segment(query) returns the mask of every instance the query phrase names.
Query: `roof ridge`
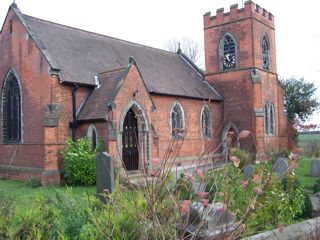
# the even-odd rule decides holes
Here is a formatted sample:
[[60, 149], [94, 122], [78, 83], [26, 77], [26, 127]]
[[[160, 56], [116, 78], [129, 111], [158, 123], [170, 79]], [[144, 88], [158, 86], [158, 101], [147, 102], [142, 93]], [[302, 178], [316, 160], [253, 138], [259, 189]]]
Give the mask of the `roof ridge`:
[[127, 67], [128, 66], [124, 66], [124, 67], [117, 68], [109, 70], [102, 72], [101, 72], [97, 75], [102, 76], [103, 76], [107, 74], [112, 73], [124, 71]]
[[175, 52], [173, 52], [163, 49], [150, 46], [126, 40], [115, 37], [110, 36], [99, 33], [98, 33], [91, 31], [82, 29], [75, 27], [70, 26], [43, 19], [42, 19], [25, 14], [22, 13], [23, 16], [44, 22], [63, 27], [86, 33], [96, 35], [102, 37], [103, 37], [130, 44], [142, 47], [144, 47], [159, 51], [167, 53], [173, 55], [177, 55], [177, 53]]

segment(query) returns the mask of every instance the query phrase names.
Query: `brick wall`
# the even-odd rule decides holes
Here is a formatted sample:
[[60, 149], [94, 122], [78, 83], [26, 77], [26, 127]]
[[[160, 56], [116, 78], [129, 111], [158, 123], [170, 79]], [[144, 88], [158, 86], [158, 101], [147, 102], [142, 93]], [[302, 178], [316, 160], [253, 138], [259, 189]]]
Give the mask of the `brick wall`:
[[[64, 147], [66, 139], [72, 135], [69, 127], [69, 123], [72, 119], [72, 104], [71, 93], [72, 87], [61, 85], [58, 76], [49, 76], [49, 65], [46, 59], [27, 31], [20, 20], [10, 8], [1, 33], [0, 40], [0, 53], [1, 57], [0, 74], [0, 86], [2, 86], [7, 72], [12, 67], [16, 73], [21, 86], [22, 96], [22, 144], [7, 144], [3, 142], [2, 121], [2, 112], [0, 116], [1, 129], [0, 134], [0, 175], [15, 178], [28, 178], [32, 176], [36, 176], [41, 177], [43, 184], [48, 184], [51, 182], [59, 182], [62, 163], [60, 152]], [[58, 127], [44, 127], [44, 120], [47, 104], [56, 103], [60, 105], [61, 109], [59, 116]], [[79, 88], [78, 93], [77, 104], [78, 108], [89, 91], [85, 88]]]

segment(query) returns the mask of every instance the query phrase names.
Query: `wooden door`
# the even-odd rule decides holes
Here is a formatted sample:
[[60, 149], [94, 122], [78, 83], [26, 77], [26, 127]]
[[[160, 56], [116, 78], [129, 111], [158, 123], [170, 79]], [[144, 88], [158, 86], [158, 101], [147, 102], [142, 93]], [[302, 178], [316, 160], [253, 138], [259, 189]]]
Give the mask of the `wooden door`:
[[126, 170], [138, 170], [139, 168], [139, 162], [138, 141], [138, 131], [137, 120], [133, 111], [130, 109], [127, 114], [125, 118], [123, 126], [122, 145], [122, 151], [123, 163]]

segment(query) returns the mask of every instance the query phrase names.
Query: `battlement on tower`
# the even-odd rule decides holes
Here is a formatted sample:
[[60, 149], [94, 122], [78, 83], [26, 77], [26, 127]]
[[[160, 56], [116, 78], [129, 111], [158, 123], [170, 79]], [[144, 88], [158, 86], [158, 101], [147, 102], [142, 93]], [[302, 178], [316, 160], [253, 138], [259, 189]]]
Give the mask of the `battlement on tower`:
[[250, 0], [249, 0], [245, 2], [245, 4], [244, 8], [238, 8], [238, 4], [234, 4], [230, 6], [230, 12], [224, 12], [224, 8], [217, 9], [216, 11], [216, 15], [212, 16], [210, 12], [205, 13], [204, 16], [204, 28], [212, 27], [228, 23], [245, 19], [253, 17], [254, 18], [274, 28], [274, 16], [269, 12], [266, 9], [262, 8], [257, 4]]

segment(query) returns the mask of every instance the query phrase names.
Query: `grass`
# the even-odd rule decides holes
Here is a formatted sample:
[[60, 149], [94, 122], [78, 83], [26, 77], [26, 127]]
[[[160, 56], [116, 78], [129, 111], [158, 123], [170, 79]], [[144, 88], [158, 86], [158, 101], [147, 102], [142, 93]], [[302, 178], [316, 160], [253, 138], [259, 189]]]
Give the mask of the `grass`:
[[297, 169], [296, 170], [297, 177], [300, 181], [302, 185], [306, 187], [308, 189], [312, 188], [312, 187], [314, 183], [318, 178], [317, 177], [313, 177], [309, 175], [310, 171], [310, 166], [311, 160], [314, 158], [307, 157], [303, 157], [303, 158], [299, 160]]
[[83, 187], [70, 187], [62, 186], [40, 187], [36, 188], [28, 186], [27, 182], [18, 181], [12, 180], [0, 179], [0, 191], [2, 191], [6, 194], [12, 196], [15, 200], [15, 205], [23, 207], [32, 207], [35, 203], [35, 196], [40, 195], [54, 196], [58, 192], [63, 194], [76, 195], [82, 197], [86, 197], [88, 192], [89, 195], [95, 195], [95, 186]]
[[310, 148], [312, 143], [316, 143], [315, 147], [320, 147], [320, 134], [300, 134], [298, 137], [298, 146], [304, 148], [304, 154], [307, 154], [311, 156], [303, 156], [303, 157], [298, 163], [298, 167], [296, 171], [297, 177], [306, 188], [310, 189], [318, 178], [317, 177], [313, 177], [309, 175], [310, 171], [310, 167], [311, 161], [316, 158], [310, 155], [316, 151], [309, 151], [313, 149], [307, 149]]
[[318, 140], [320, 141], [320, 134], [299, 134], [298, 136], [298, 140], [299, 144], [302, 144], [307, 143], [311, 141]]

